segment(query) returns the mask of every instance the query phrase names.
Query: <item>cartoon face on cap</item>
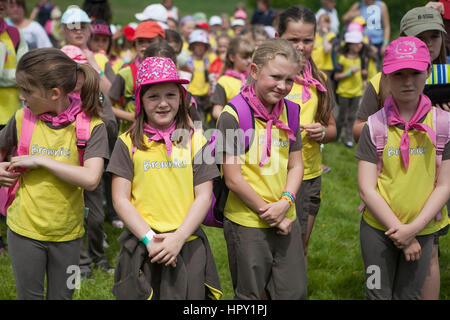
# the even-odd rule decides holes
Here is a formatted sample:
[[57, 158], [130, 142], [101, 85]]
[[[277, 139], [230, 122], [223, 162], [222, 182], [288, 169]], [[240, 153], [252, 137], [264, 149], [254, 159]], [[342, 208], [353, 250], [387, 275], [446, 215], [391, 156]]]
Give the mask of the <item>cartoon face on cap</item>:
[[413, 55], [417, 53], [417, 48], [415, 43], [411, 41], [403, 41], [398, 43], [397, 43], [395, 48], [395, 52], [397, 55], [397, 59], [408, 58], [413, 58]]
[[389, 74], [401, 69], [413, 69], [421, 71], [426, 70], [431, 63], [430, 56], [427, 45], [417, 38], [413, 37], [400, 37], [389, 44], [386, 49], [383, 61], [383, 71], [385, 74]]

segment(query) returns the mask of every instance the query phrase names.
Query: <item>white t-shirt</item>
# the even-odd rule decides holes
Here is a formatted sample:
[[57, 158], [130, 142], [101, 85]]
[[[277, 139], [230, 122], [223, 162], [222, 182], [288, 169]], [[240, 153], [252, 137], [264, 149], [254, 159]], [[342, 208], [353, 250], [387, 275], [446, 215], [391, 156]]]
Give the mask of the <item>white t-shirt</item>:
[[[27, 27], [20, 29], [23, 34], [28, 45], [29, 50], [37, 48], [49, 48], [53, 46], [49, 39], [47, 34], [43, 27], [36, 21], [32, 21]], [[10, 19], [11, 18], [7, 18], [6, 21], [9, 25], [14, 26], [14, 25]]]

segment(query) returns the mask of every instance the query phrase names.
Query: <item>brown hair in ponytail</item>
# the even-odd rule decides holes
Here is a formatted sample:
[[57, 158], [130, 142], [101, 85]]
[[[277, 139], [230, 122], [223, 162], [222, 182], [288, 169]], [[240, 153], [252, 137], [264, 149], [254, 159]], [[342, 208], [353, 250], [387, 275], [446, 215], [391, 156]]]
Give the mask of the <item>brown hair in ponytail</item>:
[[54, 88], [60, 88], [66, 96], [76, 89], [81, 71], [84, 76], [84, 80], [82, 84], [80, 96], [82, 101], [82, 107], [85, 112], [91, 116], [100, 117], [102, 108], [99, 98], [99, 77], [97, 73], [93, 68], [86, 64], [80, 65], [67, 56], [64, 52], [55, 48], [43, 48], [32, 50], [26, 53], [20, 60], [17, 66], [16, 73], [20, 75], [21, 79], [30, 85], [47, 90]]
[[98, 74], [90, 65], [86, 64], [80, 64], [80, 71], [84, 73], [84, 82], [81, 91], [80, 95], [82, 102], [83, 106], [83, 110], [87, 113], [92, 116], [101, 117], [101, 113], [102, 107], [99, 97], [100, 91], [100, 79]]

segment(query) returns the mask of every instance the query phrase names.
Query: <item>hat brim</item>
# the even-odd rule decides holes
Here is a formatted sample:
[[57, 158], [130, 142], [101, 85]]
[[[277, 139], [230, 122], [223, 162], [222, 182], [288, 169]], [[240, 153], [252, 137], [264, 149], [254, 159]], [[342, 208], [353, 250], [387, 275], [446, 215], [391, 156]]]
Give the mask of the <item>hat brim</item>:
[[141, 13], [136, 13], [138, 14], [135, 14], [136, 19], [140, 21], [144, 21], [148, 19], [148, 18], [145, 14]]
[[444, 32], [445, 34], [447, 33], [443, 26], [441, 24], [437, 23], [427, 23], [425, 24], [421, 24], [410, 28], [402, 32], [408, 36], [416, 36], [423, 32], [431, 30], [436, 30]]
[[62, 19], [61, 24], [63, 24], [68, 25], [80, 23], [84, 23], [91, 24], [91, 20], [85, 19], [69, 19], [71, 18], [63, 20]]
[[164, 36], [160, 33], [154, 32], [156, 33], [149, 33], [143, 32], [145, 33], [139, 33], [137, 34], [135, 33], [132, 38], [132, 41], [136, 41], [138, 39], [136, 38], [141, 38], [152, 39], [158, 36], [159, 34], [164, 40]]
[[421, 61], [416, 61], [418, 60], [413, 61], [408, 59], [409, 60], [401, 61], [397, 61], [394, 63], [386, 65], [383, 65], [383, 73], [386, 74], [390, 74], [399, 70], [404, 69], [412, 69], [420, 71], [426, 71], [429, 65], [429, 62]]

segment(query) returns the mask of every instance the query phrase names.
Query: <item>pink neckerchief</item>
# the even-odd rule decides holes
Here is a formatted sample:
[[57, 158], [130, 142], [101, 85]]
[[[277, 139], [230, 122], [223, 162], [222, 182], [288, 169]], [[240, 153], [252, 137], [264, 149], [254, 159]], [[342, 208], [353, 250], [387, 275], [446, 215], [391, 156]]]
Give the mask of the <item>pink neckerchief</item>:
[[0, 34], [1, 34], [6, 31], [8, 25], [7, 24], [5, 20], [3, 18], [0, 22]]
[[234, 71], [236, 70], [231, 69], [227, 69], [224, 74], [226, 76], [234, 77], [235, 78], [241, 80], [243, 86], [245, 85], [248, 74], [247, 72], [241, 73]]
[[164, 140], [166, 147], [168, 155], [170, 156], [172, 152], [172, 145], [171, 136], [174, 131], [175, 131], [176, 125], [176, 121], [173, 121], [173, 122], [169, 128], [163, 130], [157, 129], [148, 124], [145, 124], [144, 129], [144, 133], [151, 135], [153, 135], [149, 138], [149, 142], [153, 141], [157, 141]]
[[289, 127], [283, 122], [279, 118], [283, 111], [284, 107], [284, 99], [281, 99], [273, 108], [270, 114], [257, 96], [255, 90], [255, 84], [251, 84], [243, 87], [240, 93], [244, 99], [249, 105], [253, 111], [256, 118], [260, 118], [267, 122], [264, 143], [264, 147], [259, 165], [261, 167], [265, 165], [269, 160], [271, 152], [271, 135], [272, 125], [274, 125], [278, 128], [286, 132], [290, 140], [296, 141], [296, 137]]
[[[7, 26], [8, 26], [5, 20], [3, 19], [1, 19], [0, 24], [0, 34], [1, 34], [7, 30]], [[6, 50], [5, 59], [5, 64], [8, 58], [8, 50]]]
[[417, 123], [421, 119], [431, 110], [432, 106], [430, 99], [426, 95], [422, 94], [420, 96], [419, 104], [415, 112], [409, 121], [407, 122], [402, 119], [399, 113], [398, 108], [391, 94], [388, 98], [387, 98], [384, 105], [386, 110], [387, 124], [391, 126], [398, 124], [402, 124], [405, 128], [401, 139], [400, 148], [401, 154], [405, 168], [408, 170], [409, 164], [409, 152], [410, 140], [408, 134], [408, 130], [415, 129], [420, 131], [424, 131], [428, 134], [432, 141], [433, 145], [436, 145], [436, 134], [434, 130], [427, 125], [422, 123]]
[[46, 122], [51, 122], [52, 126], [57, 126], [64, 125], [68, 123], [71, 123], [75, 121], [76, 117], [82, 110], [82, 104], [81, 99], [79, 94], [73, 93], [68, 96], [71, 102], [68, 108], [64, 111], [56, 116], [53, 116], [47, 113], [40, 114], [39, 119]]
[[312, 77], [312, 70], [311, 65], [309, 61], [307, 61], [302, 71], [302, 78], [298, 76], [295, 78], [295, 82], [303, 86], [302, 93], [302, 102], [303, 104], [307, 102], [311, 97], [311, 92], [310, 94], [309, 86], [314, 85], [319, 91], [323, 92], [327, 92], [326, 88], [317, 80], [313, 78]]

